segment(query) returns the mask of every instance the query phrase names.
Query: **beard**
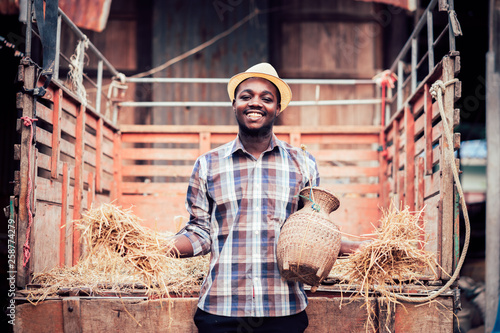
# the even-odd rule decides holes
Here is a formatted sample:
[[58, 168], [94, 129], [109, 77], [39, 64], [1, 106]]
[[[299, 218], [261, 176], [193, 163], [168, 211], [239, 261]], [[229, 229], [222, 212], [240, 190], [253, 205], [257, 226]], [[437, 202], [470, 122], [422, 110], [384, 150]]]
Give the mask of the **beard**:
[[268, 136], [272, 133], [272, 129], [276, 120], [276, 116], [275, 116], [272, 121], [267, 124], [266, 124], [259, 128], [250, 128], [246, 126], [244, 122], [241, 122], [236, 116], [236, 120], [238, 124], [239, 130], [242, 133], [247, 136], [252, 137], [264, 137]]

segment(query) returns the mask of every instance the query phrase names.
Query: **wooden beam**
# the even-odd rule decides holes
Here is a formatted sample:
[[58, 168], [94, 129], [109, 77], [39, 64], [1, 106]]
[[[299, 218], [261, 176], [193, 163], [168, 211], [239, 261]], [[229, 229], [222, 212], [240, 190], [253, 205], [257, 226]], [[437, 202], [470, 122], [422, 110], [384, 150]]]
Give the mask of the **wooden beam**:
[[113, 177], [114, 181], [111, 196], [111, 200], [116, 200], [119, 204], [121, 200], [122, 191], [121, 189], [122, 177], [121, 152], [122, 145], [121, 136], [119, 133], [115, 133], [113, 143]]
[[62, 192], [61, 215], [60, 228], [59, 233], [60, 231], [60, 235], [59, 242], [60, 240], [59, 249], [59, 266], [62, 267], [65, 265], [65, 261], [66, 245], [65, 247], [66, 239], [67, 220], [69, 203], [68, 197], [69, 193], [69, 179], [68, 164], [63, 162], [63, 176], [61, 194]]
[[[442, 140], [442, 151], [441, 155], [442, 159], [440, 163], [442, 178], [442, 187], [441, 191], [442, 205], [442, 242], [441, 246], [442, 262], [441, 264], [444, 271], [451, 276], [453, 268], [453, 252], [454, 210], [455, 206], [454, 193], [454, 181], [452, 171], [452, 164], [455, 163], [454, 157], [451, 157], [448, 151], [450, 148], [446, 140]], [[455, 92], [455, 88], [453, 84], [446, 87], [443, 97], [444, 111], [448, 121], [450, 128], [446, 130], [443, 125], [443, 131], [448, 130], [453, 133], [454, 100]], [[443, 82], [446, 82], [454, 78], [455, 70], [455, 62], [453, 57], [447, 56], [443, 58]], [[442, 278], [447, 279], [445, 273]]]
[[424, 112], [425, 122], [424, 126], [425, 146], [425, 165], [426, 175], [432, 174], [432, 166], [433, 168], [432, 159], [433, 144], [432, 141], [432, 109], [433, 111], [432, 102], [432, 97], [430, 93], [430, 85], [425, 83], [424, 94]]
[[[29, 127], [22, 125], [22, 120], [19, 120], [21, 125], [21, 142], [20, 165], [20, 187], [19, 200], [18, 217], [16, 234], [18, 239], [17, 246], [17, 274], [16, 283], [18, 287], [24, 287], [29, 281], [29, 276], [30, 272], [29, 265], [26, 267], [23, 266], [24, 257], [23, 246], [27, 236], [27, 231], [29, 220], [28, 211], [26, 203], [28, 196], [28, 176], [30, 173], [33, 180], [33, 170], [29, 170], [29, 155], [31, 149], [32, 162], [34, 155], [34, 150], [31, 144], [31, 136]], [[35, 70], [34, 66], [30, 66], [28, 61], [23, 61], [21, 66], [19, 66], [19, 71], [18, 75], [24, 77], [24, 89], [34, 89], [35, 75]], [[17, 106], [22, 108], [22, 116], [32, 118], [34, 109], [33, 104], [33, 97], [27, 93], [22, 93], [20, 100], [21, 104]]]
[[102, 191], [102, 172], [103, 146], [102, 148], [103, 142], [103, 121], [100, 117], [96, 125], [96, 158], [95, 167], [96, 171], [95, 184], [95, 188], [96, 192], [101, 193]]
[[414, 211], [415, 207], [415, 151], [414, 128], [414, 117], [412, 112], [409, 106], [405, 106], [405, 116], [406, 140], [405, 149], [406, 153], [405, 172], [405, 188], [404, 192], [405, 196], [405, 203], [409, 208], [410, 211]]
[[52, 147], [51, 166], [51, 178], [56, 180], [59, 174], [58, 169], [58, 164], [60, 156], [60, 152], [61, 130], [62, 102], [63, 97], [63, 93], [62, 89], [55, 89], [54, 100], [52, 114], [52, 123], [53, 127], [52, 134], [52, 142], [51, 149]]
[[[73, 202], [74, 206], [73, 211], [73, 220], [77, 220], [81, 218], [83, 193], [83, 168], [84, 162], [83, 158], [84, 148], [85, 122], [85, 106], [80, 105], [76, 119], [75, 160], [74, 175], [75, 173], [74, 192], [74, 198]], [[72, 265], [76, 265], [80, 257], [80, 233], [73, 222], [73, 248]]]
[[291, 132], [290, 135], [290, 145], [294, 146], [295, 147], [300, 147], [301, 143], [301, 133], [299, 132]]

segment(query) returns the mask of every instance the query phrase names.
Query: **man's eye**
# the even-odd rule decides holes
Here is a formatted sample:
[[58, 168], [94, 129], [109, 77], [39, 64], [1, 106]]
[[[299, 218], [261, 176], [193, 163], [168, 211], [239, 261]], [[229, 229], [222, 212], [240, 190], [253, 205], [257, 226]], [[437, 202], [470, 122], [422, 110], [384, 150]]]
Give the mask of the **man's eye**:
[[263, 98], [263, 102], [264, 101], [268, 103], [271, 103], [272, 101], [272, 99], [270, 98]]

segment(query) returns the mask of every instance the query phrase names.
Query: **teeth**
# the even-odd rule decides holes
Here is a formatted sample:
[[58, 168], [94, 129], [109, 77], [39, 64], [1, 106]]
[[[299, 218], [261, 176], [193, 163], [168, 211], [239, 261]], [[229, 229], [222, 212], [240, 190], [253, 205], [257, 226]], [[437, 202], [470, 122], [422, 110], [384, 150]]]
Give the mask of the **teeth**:
[[249, 113], [248, 116], [252, 118], [258, 118], [262, 117], [262, 115], [258, 113], [252, 112], [253, 113]]

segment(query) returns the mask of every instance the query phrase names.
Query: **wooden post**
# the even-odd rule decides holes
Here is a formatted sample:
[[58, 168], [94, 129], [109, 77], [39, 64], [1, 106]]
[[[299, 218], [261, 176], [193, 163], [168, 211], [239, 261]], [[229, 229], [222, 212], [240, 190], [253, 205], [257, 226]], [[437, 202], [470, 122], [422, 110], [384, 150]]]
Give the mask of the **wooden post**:
[[406, 135], [405, 152], [406, 150], [405, 173], [405, 187], [404, 191], [405, 197], [405, 205], [409, 206], [410, 211], [414, 211], [415, 207], [415, 145], [414, 134], [415, 130], [413, 114], [409, 106], [406, 106], [404, 112], [405, 125]]
[[489, 332], [493, 329], [499, 301], [500, 279], [500, 207], [497, 200], [500, 196], [500, 174], [498, 167], [500, 164], [500, 153], [498, 149], [500, 146], [500, 113], [498, 109], [500, 105], [500, 43], [499, 39], [500, 35], [500, 0], [490, 0], [489, 45], [489, 51], [487, 54], [487, 60], [486, 119], [487, 149], [488, 150], [487, 167], [487, 181], [486, 218], [486, 306], [485, 332]]
[[393, 170], [394, 190], [395, 194], [394, 203], [399, 208], [399, 203], [402, 199], [402, 193], [399, 193], [399, 181], [400, 183], [399, 176], [399, 147], [400, 143], [399, 124], [399, 119], [395, 119], [393, 122], [393, 144], [394, 148], [393, 163]]
[[[441, 162], [440, 160], [442, 183], [441, 193], [442, 203], [442, 241], [441, 248], [442, 262], [441, 264], [444, 271], [451, 276], [453, 268], [454, 210], [455, 206], [454, 193], [454, 180], [452, 172], [452, 163], [455, 163], [454, 156], [452, 159], [448, 151], [450, 149], [446, 139], [442, 140]], [[443, 96], [444, 111], [450, 128], [449, 129], [453, 134], [453, 124], [455, 92], [455, 86], [452, 84], [447, 86]], [[446, 82], [454, 78], [455, 70], [455, 61], [454, 57], [445, 56], [443, 59], [443, 82]], [[449, 279], [446, 274], [442, 274], [444, 279]], [[447, 130], [443, 125], [443, 131]], [[441, 138], [444, 138], [444, 131]]]
[[95, 193], [94, 174], [91, 172], [88, 173], [88, 178], [87, 183], [88, 181], [87, 200], [87, 210], [90, 210], [95, 198]]
[[425, 122], [424, 126], [425, 140], [425, 167], [426, 175], [431, 175], [433, 166], [433, 158], [432, 151], [433, 153], [432, 132], [432, 109], [433, 105], [432, 97], [430, 93], [430, 84], [425, 84], [424, 89], [424, 110]]
[[68, 164], [63, 162], [63, 177], [61, 195], [62, 195], [61, 200], [61, 210], [60, 233], [60, 242], [59, 264], [61, 267], [65, 265], [66, 239], [66, 233], [67, 225], [66, 227], [68, 211], [69, 204], [68, 200], [69, 190], [69, 181]]
[[59, 174], [58, 170], [58, 166], [60, 157], [60, 152], [61, 130], [60, 126], [61, 122], [62, 108], [63, 92], [61, 88], [57, 88], [54, 94], [54, 99], [52, 115], [52, 122], [53, 126], [52, 135], [52, 145], [51, 168], [51, 179], [57, 179]]
[[115, 133], [113, 143], [113, 167], [114, 169], [113, 174], [114, 178], [113, 187], [111, 195], [111, 200], [117, 200], [118, 203], [120, 203], [121, 195], [122, 170], [121, 159], [121, 133]]
[[[29, 267], [23, 267], [23, 262], [24, 258], [23, 251], [23, 246], [27, 236], [27, 229], [29, 221], [26, 201], [28, 194], [28, 173], [31, 173], [31, 177], [34, 182], [34, 171], [28, 169], [29, 151], [31, 149], [32, 162], [34, 160], [34, 150], [31, 141], [30, 128], [22, 124], [22, 120], [20, 120], [21, 132], [20, 170], [20, 185], [19, 200], [18, 219], [16, 235], [18, 240], [17, 245], [17, 276], [16, 283], [18, 287], [23, 287], [28, 283], [30, 270]], [[24, 89], [33, 89], [35, 80], [35, 67], [29, 65], [29, 60], [23, 60], [19, 70], [19, 75], [24, 77]], [[22, 116], [32, 118], [34, 109], [33, 100], [33, 96], [23, 92], [21, 101], [22, 111]], [[35, 165], [32, 163], [31, 166]]]
[[102, 160], [103, 152], [102, 148], [103, 140], [103, 120], [101, 116], [97, 121], [96, 130], [96, 161], [95, 190], [98, 194], [102, 192]]
[[[75, 177], [74, 188], [74, 197], [73, 220], [81, 219], [83, 191], [83, 166], [84, 162], [83, 157], [84, 145], [85, 123], [85, 106], [80, 105], [76, 120], [76, 126], [75, 130], [76, 134], [75, 151], [75, 166], [74, 173]], [[76, 265], [80, 257], [80, 233], [73, 223], [73, 248], [72, 265]]]
[[[378, 195], [379, 197], [379, 204], [381, 204], [383, 208], [388, 208], [388, 203], [387, 182], [387, 151], [378, 151], [379, 169], [379, 191]], [[386, 137], [382, 132], [386, 130], [381, 126], [381, 133], [379, 137], [379, 148], [387, 147]]]
[[[417, 160], [417, 178], [418, 184], [416, 209], [419, 211], [423, 209], [424, 205], [425, 193], [425, 180], [424, 182], [425, 173], [424, 158], [420, 156]], [[424, 248], [423, 243], [425, 240], [425, 231], [421, 231], [419, 239], [422, 243], [419, 244], [419, 248], [422, 249]], [[419, 225], [423, 230], [424, 222], [424, 214], [423, 212], [421, 218], [419, 221]]]

